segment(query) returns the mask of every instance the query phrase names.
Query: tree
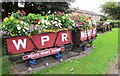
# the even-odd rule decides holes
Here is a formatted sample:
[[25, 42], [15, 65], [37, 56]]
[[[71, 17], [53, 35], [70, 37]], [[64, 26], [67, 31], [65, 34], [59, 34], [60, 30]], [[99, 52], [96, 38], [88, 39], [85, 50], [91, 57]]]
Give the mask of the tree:
[[104, 15], [100, 15], [100, 21], [106, 21], [107, 19], [108, 18]]
[[113, 2], [109, 1], [111, 2], [106, 2], [105, 4], [101, 5], [102, 10], [100, 11], [102, 12], [106, 15], [111, 16], [115, 19], [120, 19], [120, 13], [119, 15], [120, 11], [120, 2]]
[[107, 19], [108, 20], [112, 20], [115, 19], [111, 16], [108, 16]]
[[[67, 2], [32, 2], [30, 3], [26, 3], [26, 5], [24, 9], [26, 11], [29, 13], [38, 13], [43, 15], [48, 14], [46, 13], [50, 11], [50, 14], [58, 11], [62, 11], [67, 12], [67, 9], [69, 9], [69, 6]], [[29, 9], [29, 10], [28, 11], [28, 9]]]
[[10, 14], [14, 11], [21, 10], [25, 10], [27, 14], [30, 13], [38, 13], [44, 15], [50, 10], [51, 12], [49, 13], [52, 13], [56, 11], [62, 11], [67, 12], [69, 8], [70, 2], [74, 2], [77, 0], [67, 0], [66, 2], [60, 1], [62, 2], [52, 2], [52, 0], [47, 0], [50, 2], [25, 2], [25, 7], [23, 8], [19, 8], [18, 6], [18, 2], [2, 2], [2, 18], [4, 18], [10, 15], [12, 15]]

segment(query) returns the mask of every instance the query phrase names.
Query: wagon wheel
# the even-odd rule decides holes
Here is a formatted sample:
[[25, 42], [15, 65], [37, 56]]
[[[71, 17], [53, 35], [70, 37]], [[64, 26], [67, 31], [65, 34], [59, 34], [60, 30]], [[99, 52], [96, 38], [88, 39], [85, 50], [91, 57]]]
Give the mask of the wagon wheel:
[[60, 52], [54, 55], [52, 55], [56, 60], [60, 60], [62, 56], [62, 54]]
[[37, 60], [33, 59], [29, 59], [28, 61], [27, 59], [27, 65], [31, 67], [37, 64]]

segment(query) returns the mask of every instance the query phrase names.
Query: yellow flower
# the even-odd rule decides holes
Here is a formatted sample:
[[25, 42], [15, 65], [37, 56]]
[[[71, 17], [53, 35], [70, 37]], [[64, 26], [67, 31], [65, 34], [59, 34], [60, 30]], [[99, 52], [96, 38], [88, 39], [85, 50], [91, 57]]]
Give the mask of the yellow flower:
[[14, 34], [10, 34], [12, 36], [16, 36]]
[[48, 16], [46, 16], [46, 19], [48, 19]]
[[73, 14], [69, 14], [70, 18], [72, 15]]
[[6, 17], [4, 20], [4, 22], [8, 22], [6, 21], [10, 20]]
[[10, 20], [13, 20], [15, 18], [12, 16], [10, 16]]
[[29, 38], [32, 38], [31, 34], [27, 34]]
[[17, 23], [19, 23], [18, 19], [16, 22]]
[[5, 28], [5, 25], [3, 25], [3, 28]]

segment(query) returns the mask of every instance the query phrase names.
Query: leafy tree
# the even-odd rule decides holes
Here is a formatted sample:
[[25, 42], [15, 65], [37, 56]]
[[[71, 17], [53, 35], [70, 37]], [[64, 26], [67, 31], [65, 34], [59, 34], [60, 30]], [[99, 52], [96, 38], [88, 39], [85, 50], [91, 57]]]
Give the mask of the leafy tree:
[[[29, 13], [39, 13], [43, 15], [47, 14], [49, 11], [49, 14], [59, 11], [62, 11], [67, 12], [67, 9], [69, 9], [69, 6], [67, 2], [33, 2], [29, 3], [26, 3], [26, 5], [24, 9], [26, 11]], [[28, 11], [28, 9], [29, 9], [29, 10]]]
[[12, 12], [14, 11], [21, 10], [25, 10], [27, 14], [30, 13], [39, 13], [43, 15], [45, 15], [50, 9], [51, 12], [49, 13], [52, 13], [56, 11], [61, 11], [68, 12], [67, 8], [68, 10], [69, 8], [70, 2], [74, 2], [77, 0], [68, 0], [65, 2], [60, 1], [62, 2], [25, 2], [25, 7], [23, 8], [19, 8], [18, 6], [18, 2], [13, 2], [15, 3], [11, 2], [2, 2], [2, 18], [6, 18], [4, 17], [11, 15]]
[[105, 4], [101, 5], [102, 10], [100, 11], [109, 16], [111, 16], [115, 19], [120, 19], [120, 13], [119, 15], [120, 11], [120, 2], [113, 2], [109, 1], [111, 2], [106, 2]]
[[109, 16], [108, 15], [107, 20], [113, 20], [115, 19], [111, 16]]
[[104, 15], [100, 15], [100, 21], [106, 21], [107, 19], [108, 18]]

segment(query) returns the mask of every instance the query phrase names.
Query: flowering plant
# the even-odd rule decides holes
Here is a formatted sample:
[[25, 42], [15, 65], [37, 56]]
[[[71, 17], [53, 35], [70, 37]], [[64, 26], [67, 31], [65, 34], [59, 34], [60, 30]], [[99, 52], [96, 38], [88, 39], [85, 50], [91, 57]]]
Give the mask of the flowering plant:
[[75, 30], [81, 30], [90, 28], [91, 22], [93, 23], [92, 19], [86, 16], [78, 14], [66, 14], [63, 12], [58, 12], [58, 13], [56, 12], [53, 14], [42, 16], [40, 15], [42, 14], [33, 14], [31, 13], [26, 16], [26, 14], [23, 10], [21, 11], [18, 10], [18, 12], [14, 13], [9, 17], [7, 17], [3, 20], [2, 25], [3, 35], [15, 36], [19, 36], [31, 34], [40, 34], [42, 32], [57, 32], [61, 30], [66, 30], [70, 29]]
[[20, 36], [28, 33], [27, 32], [28, 29], [24, 28], [25, 24], [26, 25], [28, 24], [23, 21], [22, 22], [22, 18], [24, 18], [26, 13], [23, 11], [22, 12], [22, 13], [19, 11], [15, 13], [11, 13], [13, 14], [9, 17], [7, 17], [3, 20], [2, 25], [3, 35], [7, 35], [16, 36]]
[[89, 24], [87, 20], [86, 21], [87, 16], [78, 14], [69, 14], [70, 18], [71, 16], [71, 20], [73, 23], [72, 27], [73, 29], [74, 30], [81, 30], [89, 28]]

